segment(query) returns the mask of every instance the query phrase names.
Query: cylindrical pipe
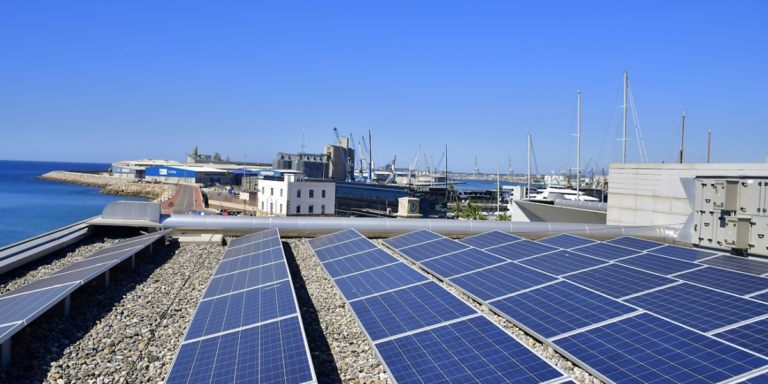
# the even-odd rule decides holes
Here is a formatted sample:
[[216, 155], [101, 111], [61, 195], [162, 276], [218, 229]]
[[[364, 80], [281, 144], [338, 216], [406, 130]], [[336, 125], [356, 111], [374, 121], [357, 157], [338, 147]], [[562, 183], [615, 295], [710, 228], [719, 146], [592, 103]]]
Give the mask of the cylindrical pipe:
[[237, 217], [174, 215], [165, 219], [162, 223], [164, 229], [172, 229], [174, 233], [221, 233], [227, 235], [243, 235], [277, 227], [282, 237], [315, 237], [353, 228], [365, 236], [375, 238], [391, 237], [418, 230], [427, 229], [448, 237], [460, 238], [495, 230], [513, 234], [532, 239], [537, 239], [565, 233], [598, 240], [607, 240], [623, 236], [633, 236], [668, 243], [674, 243], [677, 236], [676, 229], [656, 226], [628, 226], [589, 224], [531, 222], [510, 222], [459, 220], [368, 218], [318, 217]]

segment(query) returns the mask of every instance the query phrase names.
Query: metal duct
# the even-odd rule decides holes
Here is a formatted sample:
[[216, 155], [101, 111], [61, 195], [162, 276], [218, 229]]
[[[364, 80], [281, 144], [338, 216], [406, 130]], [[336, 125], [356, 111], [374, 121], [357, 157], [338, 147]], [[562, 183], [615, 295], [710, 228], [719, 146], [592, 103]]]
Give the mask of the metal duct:
[[[336, 217], [253, 217], [245, 216], [235, 217], [213, 216], [173, 215], [162, 221], [163, 229], [172, 229], [174, 233], [221, 233], [227, 235], [242, 235], [273, 228], [278, 228], [282, 237], [316, 237], [351, 228], [355, 229], [366, 237], [377, 238], [385, 238], [423, 229], [427, 229], [448, 237], [460, 238], [495, 230], [509, 233], [531, 239], [537, 239], [565, 233], [603, 241], [623, 236], [632, 236], [673, 244], [677, 238], [677, 229], [655, 226], [626, 226], [591, 224], [528, 222], [508, 222], [461, 220], [429, 219], [354, 218]], [[690, 243], [679, 245], [691, 246]]]
[[571, 207], [589, 210], [599, 211], [603, 212], [607, 212], [607, 203], [600, 202], [594, 201], [583, 201], [571, 200], [559, 199], [554, 201], [554, 206], [560, 206]]

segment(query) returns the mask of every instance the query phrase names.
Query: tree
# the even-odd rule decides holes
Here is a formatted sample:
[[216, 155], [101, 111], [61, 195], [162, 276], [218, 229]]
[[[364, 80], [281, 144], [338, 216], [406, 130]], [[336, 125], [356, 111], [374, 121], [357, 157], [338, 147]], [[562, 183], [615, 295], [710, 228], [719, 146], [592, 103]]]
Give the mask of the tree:
[[499, 221], [511, 221], [511, 216], [505, 213], [501, 213], [496, 216], [496, 220]]
[[221, 161], [221, 155], [217, 152], [215, 152], [213, 156], [213, 160], [217, 161]]
[[462, 216], [462, 207], [461, 202], [457, 201], [454, 205], [452, 210], [453, 216], [453, 217], [457, 219]]
[[470, 220], [487, 220], [486, 216], [483, 215], [481, 207], [477, 204], [473, 204], [473, 201], [469, 201], [466, 208], [463, 211], [463, 216]]

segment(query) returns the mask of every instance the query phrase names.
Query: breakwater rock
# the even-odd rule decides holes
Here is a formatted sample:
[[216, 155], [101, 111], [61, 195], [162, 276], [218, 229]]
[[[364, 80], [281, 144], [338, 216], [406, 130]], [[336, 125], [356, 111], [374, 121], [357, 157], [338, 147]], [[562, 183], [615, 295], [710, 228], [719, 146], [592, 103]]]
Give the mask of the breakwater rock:
[[128, 179], [122, 179], [104, 175], [99, 175], [62, 171], [52, 171], [39, 177], [40, 179], [102, 188], [100, 193], [123, 196], [145, 197], [153, 201], [160, 201], [172, 195], [176, 189], [176, 185], [166, 184], [139, 184], [132, 180]]

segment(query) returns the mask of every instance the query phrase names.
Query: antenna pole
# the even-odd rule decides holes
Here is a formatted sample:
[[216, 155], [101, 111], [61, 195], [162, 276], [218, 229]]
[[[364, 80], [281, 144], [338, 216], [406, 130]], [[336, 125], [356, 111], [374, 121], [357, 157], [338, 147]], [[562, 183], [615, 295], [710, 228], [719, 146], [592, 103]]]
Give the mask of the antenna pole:
[[499, 165], [497, 164], [497, 209], [497, 216], [500, 212], [500, 192], [501, 188], [500, 188], [499, 169]]
[[373, 182], [372, 175], [373, 171], [372, 170], [373, 163], [372, 158], [372, 139], [370, 129], [369, 132], [369, 144], [368, 169], [369, 170], [368, 175], [368, 180], [369, 182]]
[[528, 151], [527, 155], [528, 159], [528, 175], [527, 179], [528, 181], [527, 190], [526, 195], [527, 193], [527, 198], [530, 198], [531, 178], [531, 135], [529, 131], [528, 134]]
[[[580, 184], [580, 175], [581, 177], [580, 168], [580, 147], [581, 125], [581, 95], [580, 91], [577, 91], [578, 101], [578, 107], [577, 142], [577, 177], [576, 181], [577, 199], [579, 198]], [[570, 170], [569, 173], [570, 176]]]
[[624, 107], [623, 116], [623, 140], [622, 138], [623, 144], [623, 163], [626, 163], [626, 146], [627, 136], [626, 138], [627, 132], [627, 107], [628, 109], [627, 100], [627, 94], [628, 78], [627, 71], [624, 71], [624, 93], [623, 98], [624, 102], [623, 109]]
[[685, 123], [685, 109], [683, 112], [682, 125], [682, 129], [681, 146], [679, 159], [679, 163], [682, 164], [683, 162], [684, 141]]
[[709, 130], [708, 135], [708, 146], [707, 159], [707, 163], [710, 163], [711, 144], [711, 130]]
[[448, 185], [448, 154], [447, 145], [445, 145], [445, 180], [446, 200], [446, 219], [448, 219], [448, 211], [447, 213], [448, 207], [449, 194]]

